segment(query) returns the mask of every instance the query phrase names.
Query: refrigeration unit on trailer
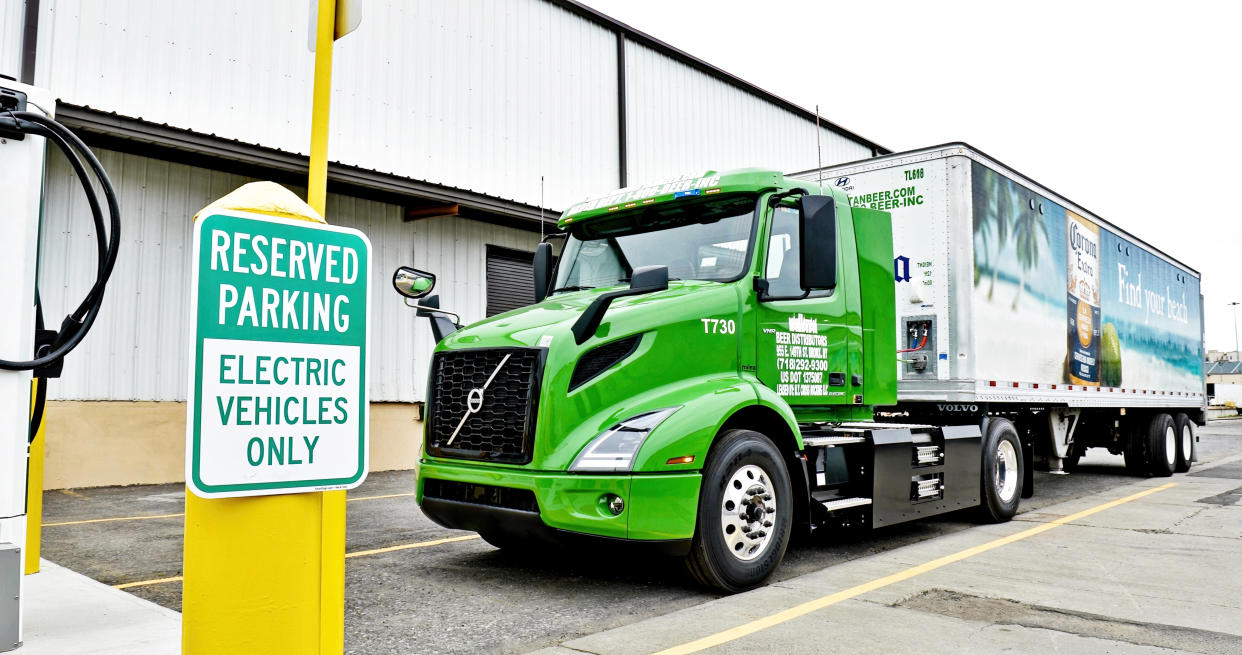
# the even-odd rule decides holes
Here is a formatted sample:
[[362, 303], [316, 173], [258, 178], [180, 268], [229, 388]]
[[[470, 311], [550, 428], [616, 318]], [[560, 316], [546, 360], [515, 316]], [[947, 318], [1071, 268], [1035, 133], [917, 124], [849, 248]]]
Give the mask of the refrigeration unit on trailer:
[[1102, 447], [1123, 455], [1133, 470], [1165, 475], [1191, 466], [1196, 425], [1204, 422], [1205, 389], [1202, 368], [1202, 307], [1198, 272], [1105, 220], [968, 145], [955, 143], [798, 173], [794, 177], [844, 191], [852, 205], [886, 211], [892, 215], [898, 332], [904, 349], [899, 375], [899, 412], [920, 418], [1005, 416], [1014, 423], [1053, 471], [1072, 470], [1087, 448]]

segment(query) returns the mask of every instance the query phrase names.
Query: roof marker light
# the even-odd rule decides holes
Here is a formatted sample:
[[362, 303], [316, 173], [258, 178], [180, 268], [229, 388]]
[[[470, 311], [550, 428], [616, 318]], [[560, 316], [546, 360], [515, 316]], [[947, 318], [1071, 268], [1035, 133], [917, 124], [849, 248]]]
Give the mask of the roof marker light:
[[692, 189], [690, 190], [678, 191], [674, 193], [674, 198], [679, 198], [689, 196], [699, 196], [701, 193], [701, 189]]
[[705, 193], [709, 195], [712, 194], [718, 193], [722, 190], [719, 188], [711, 188], [713, 189], [708, 189]]

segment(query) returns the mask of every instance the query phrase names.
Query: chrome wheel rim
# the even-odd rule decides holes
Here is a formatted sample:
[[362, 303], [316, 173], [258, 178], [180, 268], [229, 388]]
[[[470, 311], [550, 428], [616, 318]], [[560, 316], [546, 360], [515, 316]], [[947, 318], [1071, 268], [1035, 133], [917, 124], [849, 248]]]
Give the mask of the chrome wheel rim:
[[1186, 465], [1191, 462], [1193, 450], [1194, 430], [1194, 424], [1188, 422], [1185, 426], [1182, 436], [1182, 455]]
[[1177, 440], [1174, 427], [1171, 425], [1166, 428], [1165, 435], [1165, 450], [1166, 460], [1169, 465], [1175, 464], [1176, 460], [1176, 454]]
[[721, 529], [725, 544], [731, 555], [741, 561], [750, 561], [764, 553], [771, 542], [776, 529], [775, 523], [778, 499], [771, 478], [760, 466], [747, 464], [737, 469], [726, 483], [721, 504]]
[[994, 485], [998, 496], [1002, 501], [1007, 503], [1012, 500], [1016, 492], [1019, 478], [1017, 453], [1012, 443], [1007, 440], [1001, 440], [998, 444], [996, 450], [996, 463], [994, 475]]

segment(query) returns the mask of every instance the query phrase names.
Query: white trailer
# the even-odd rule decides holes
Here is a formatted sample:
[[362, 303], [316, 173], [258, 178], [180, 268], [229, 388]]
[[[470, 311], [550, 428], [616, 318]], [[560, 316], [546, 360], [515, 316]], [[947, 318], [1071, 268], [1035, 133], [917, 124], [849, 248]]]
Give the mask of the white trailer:
[[984, 428], [1002, 418], [1020, 433], [1029, 462], [1034, 454], [1056, 473], [1073, 468], [1087, 447], [1103, 447], [1124, 456], [1132, 471], [1163, 475], [1188, 469], [1194, 457], [1195, 425], [1203, 425], [1206, 393], [1202, 368], [1202, 304], [1199, 273], [1088, 210], [966, 144], [953, 143], [792, 174], [812, 186], [834, 186], [845, 191], [853, 205], [892, 213], [898, 342], [904, 344], [899, 376], [899, 405], [890, 413], [936, 424], [950, 418], [978, 420]]

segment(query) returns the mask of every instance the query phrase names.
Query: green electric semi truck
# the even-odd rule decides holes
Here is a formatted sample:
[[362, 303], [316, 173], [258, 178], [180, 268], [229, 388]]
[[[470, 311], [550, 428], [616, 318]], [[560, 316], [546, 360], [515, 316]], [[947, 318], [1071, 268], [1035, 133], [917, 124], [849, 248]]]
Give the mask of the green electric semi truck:
[[[651, 186], [623, 189], [570, 207], [559, 220], [564, 242], [556, 259], [549, 238], [538, 246], [534, 259], [535, 304], [462, 327], [430, 297], [435, 275], [404, 266], [393, 275], [396, 291], [419, 302], [438, 342], [431, 361], [417, 499], [426, 515], [446, 527], [472, 530], [502, 549], [584, 539], [634, 542], [683, 558], [701, 583], [730, 592], [763, 582], [781, 562], [791, 535], [833, 526], [882, 526], [972, 507], [987, 521], [1007, 521], [1032, 489], [1034, 459], [1064, 465], [1072, 455], [1043, 436], [1064, 439], [1082, 422], [1109, 438], [1164, 445], [1164, 429], [1193, 434], [1165, 411], [1140, 412], [1033, 398], [988, 401], [986, 381], [955, 379], [956, 367], [974, 356], [966, 345], [923, 289], [914, 312], [902, 279], [909, 257], [893, 250], [909, 240], [893, 233], [896, 208], [925, 206], [916, 182], [859, 196], [821, 171], [804, 180], [772, 171], [747, 169], [694, 175]], [[922, 174], [954, 157], [965, 170], [985, 156], [966, 149], [910, 163], [898, 156], [866, 161]], [[1100, 355], [1098, 300], [1090, 347], [1071, 348], [1053, 375], [1068, 379], [1075, 361]], [[966, 275], [958, 284], [971, 289], [996, 274], [1005, 290], [1015, 285], [1003, 271], [950, 271]], [[964, 197], [966, 217], [950, 216], [945, 228], [954, 233], [971, 220], [970, 198]], [[1066, 292], [1086, 294], [1061, 282], [1056, 322], [1066, 321]], [[1145, 446], [1130, 458], [1148, 468], [1159, 453]], [[1059, 324], [1053, 338], [1065, 349], [1076, 328]], [[1171, 445], [1170, 471], [1180, 462], [1181, 438]], [[979, 246], [997, 267], [1002, 254]]]

